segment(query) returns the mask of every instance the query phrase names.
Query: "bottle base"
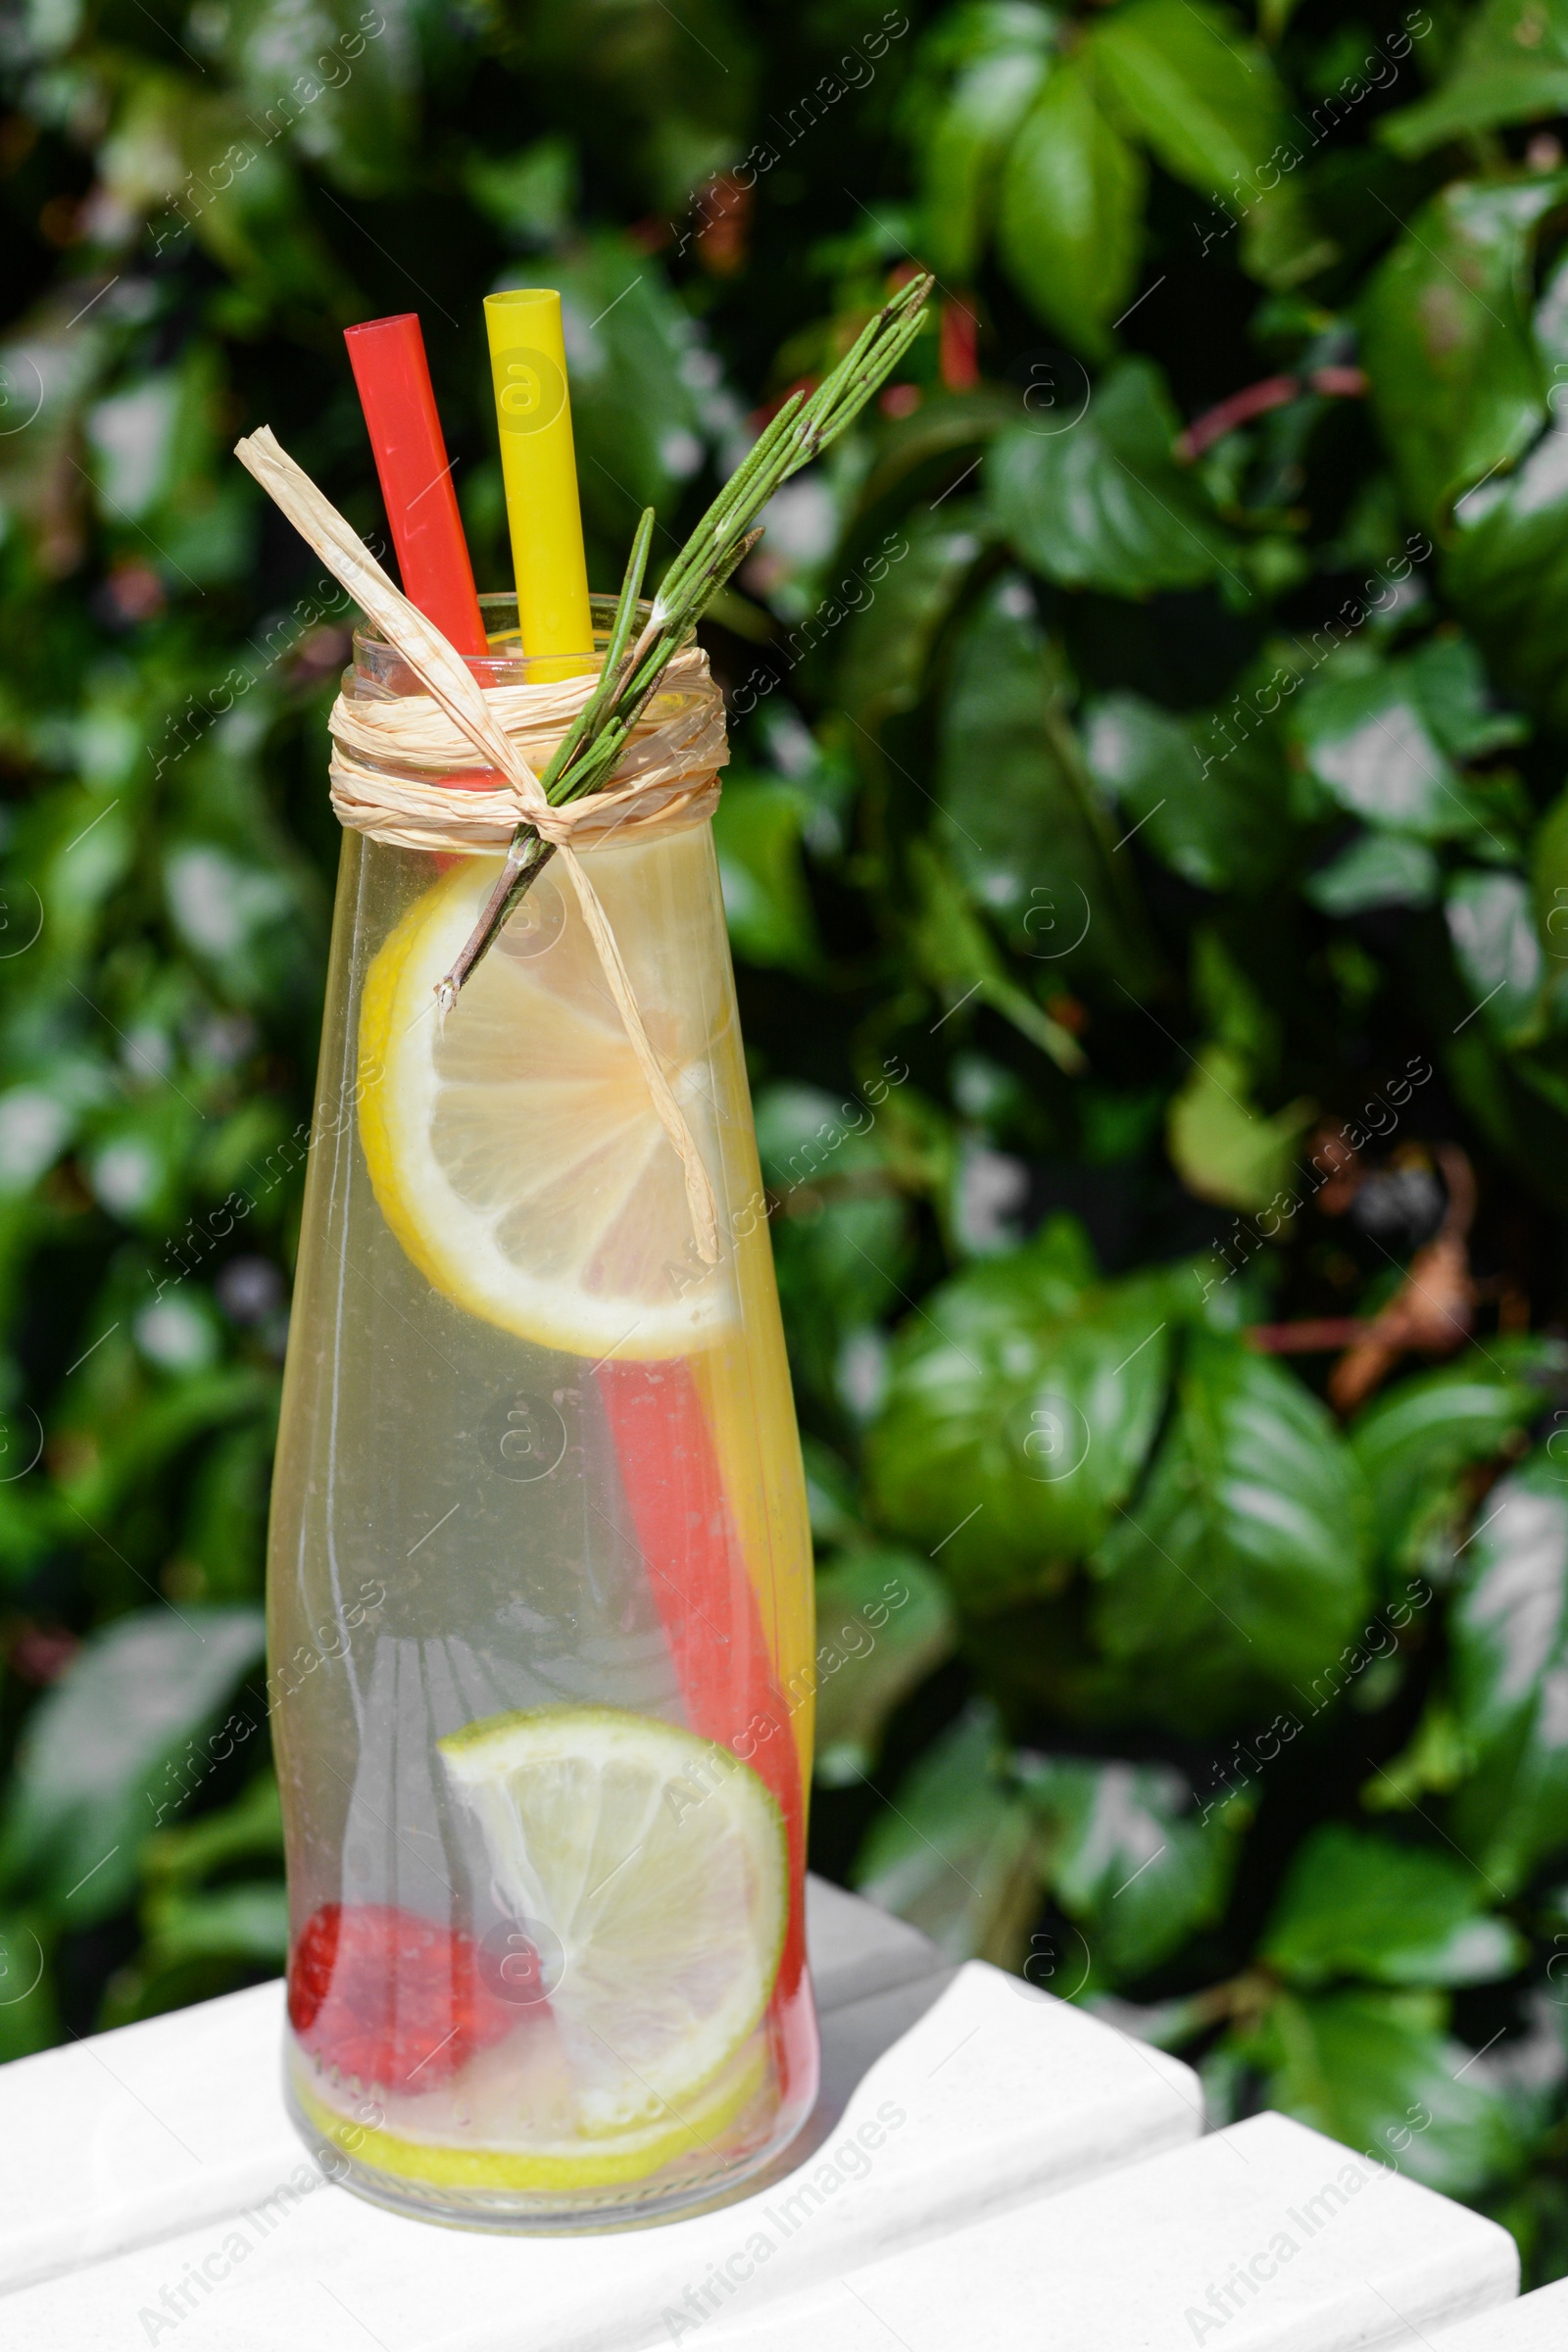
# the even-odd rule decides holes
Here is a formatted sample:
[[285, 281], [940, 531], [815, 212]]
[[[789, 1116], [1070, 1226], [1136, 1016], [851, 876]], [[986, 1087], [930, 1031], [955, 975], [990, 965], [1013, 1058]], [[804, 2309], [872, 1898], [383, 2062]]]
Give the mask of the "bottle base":
[[368, 2161], [365, 2149], [347, 2149], [336, 2118], [323, 2130], [326, 2111], [301, 2097], [292, 2081], [284, 2088], [289, 2114], [305, 2144], [330, 2180], [363, 2199], [403, 2216], [452, 2228], [503, 2234], [571, 2234], [625, 2230], [686, 2217], [729, 2203], [777, 2163], [808, 2122], [811, 2107], [775, 2115], [773, 2128], [722, 2166], [707, 2160], [668, 2167], [665, 2178], [558, 2190], [523, 2190], [501, 2184], [434, 2180]]

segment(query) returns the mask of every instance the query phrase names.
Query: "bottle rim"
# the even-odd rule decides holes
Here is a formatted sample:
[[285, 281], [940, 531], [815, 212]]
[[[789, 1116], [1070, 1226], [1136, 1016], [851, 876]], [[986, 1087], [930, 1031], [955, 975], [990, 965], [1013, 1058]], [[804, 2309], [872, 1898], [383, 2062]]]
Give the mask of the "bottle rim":
[[[478, 600], [490, 653], [464, 657], [482, 688], [560, 681], [562, 662], [579, 658], [568, 652], [534, 658], [522, 653], [515, 593], [482, 593]], [[363, 619], [353, 634], [353, 664], [344, 672], [343, 691], [356, 698], [423, 694], [426, 690], [404, 659], [371, 622]], [[617, 603], [614, 596], [590, 595], [594, 644], [581, 650], [581, 659], [598, 662], [609, 644]], [[637, 605], [637, 623], [645, 622], [653, 609], [646, 600]]]

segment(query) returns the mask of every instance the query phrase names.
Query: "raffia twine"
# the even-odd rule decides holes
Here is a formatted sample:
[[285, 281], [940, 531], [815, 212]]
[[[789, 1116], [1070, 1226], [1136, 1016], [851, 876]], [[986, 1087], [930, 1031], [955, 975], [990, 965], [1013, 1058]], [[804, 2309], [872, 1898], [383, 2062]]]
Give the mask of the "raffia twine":
[[[377, 839], [423, 850], [505, 855], [518, 823], [526, 822], [555, 847], [567, 875], [661, 1123], [681, 1162], [688, 1207], [700, 1255], [710, 1265], [718, 1258], [717, 1212], [712, 1185], [688, 1122], [650, 1041], [612, 927], [575, 849], [617, 829], [691, 823], [717, 800], [717, 768], [727, 760], [722, 704], [700, 652], [692, 648], [673, 658], [607, 790], [556, 808], [546, 800], [533, 760], [542, 766], [594, 687], [592, 675], [557, 683], [484, 689], [442, 632], [398, 590], [351, 527], [265, 426], [236, 444], [235, 454], [425, 688], [425, 694], [378, 700], [339, 696], [330, 716], [332, 799], [341, 821]], [[435, 780], [474, 755], [500, 777], [495, 785], [467, 791]], [[379, 763], [389, 760], [416, 773], [390, 774]]]
[[[551, 842], [588, 847], [612, 834], [695, 821], [710, 814], [718, 798], [717, 770], [728, 759], [723, 705], [700, 648], [677, 654], [644, 712], [607, 788], [542, 813], [508, 775], [497, 775], [492, 785], [455, 788], [446, 779], [472, 759], [473, 745], [430, 694], [376, 698], [340, 695], [328, 721], [334, 746], [329, 771], [333, 808], [343, 824], [397, 847], [504, 855], [519, 822], [529, 821]], [[533, 772], [544, 767], [598, 682], [592, 674], [555, 683], [509, 685], [482, 690], [492, 715]]]

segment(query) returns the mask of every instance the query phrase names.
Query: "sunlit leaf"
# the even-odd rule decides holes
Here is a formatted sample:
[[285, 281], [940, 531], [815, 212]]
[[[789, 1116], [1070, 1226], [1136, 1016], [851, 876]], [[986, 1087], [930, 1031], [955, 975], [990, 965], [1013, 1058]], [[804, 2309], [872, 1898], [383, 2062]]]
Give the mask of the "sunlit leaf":
[[1480, 133], [1507, 123], [1538, 121], [1568, 112], [1568, 17], [1559, 0], [1484, 0], [1464, 24], [1445, 78], [1431, 94], [1380, 121], [1377, 134], [1403, 158], [1420, 157], [1452, 138]]
[[1539, 1031], [1544, 961], [1527, 884], [1520, 875], [1493, 870], [1466, 870], [1451, 878], [1445, 906], [1449, 934], [1458, 965], [1474, 998], [1476, 1013], [1506, 1043], [1529, 1043]]
[[[1314, 778], [1343, 808], [1371, 824], [1425, 840], [1486, 837], [1494, 812], [1461, 774], [1440, 735], [1440, 719], [1426, 692], [1432, 673], [1409, 661], [1385, 662], [1357, 655], [1353, 662], [1342, 662], [1304, 687], [1293, 708], [1292, 729]], [[1452, 705], [1438, 703], [1446, 720]]]
[[206, 1771], [194, 1742], [263, 1648], [263, 1619], [257, 1608], [196, 1610], [182, 1615], [160, 1607], [118, 1619], [89, 1640], [70, 1673], [37, 1704], [28, 1723], [0, 1840], [0, 1877], [6, 1886], [42, 1890], [67, 1923], [83, 1926], [116, 1912], [134, 1884], [141, 1847], [167, 1810], [175, 1810]]
[[1080, 418], [1061, 429], [1021, 425], [1001, 436], [985, 463], [989, 509], [1022, 560], [1055, 583], [1132, 597], [1209, 581], [1227, 570], [1229, 538], [1172, 454], [1179, 424], [1161, 377], [1149, 361], [1128, 360], [1106, 371]]
[[606, 541], [618, 565], [640, 511], [649, 504], [666, 512], [707, 459], [701, 416], [686, 363], [696, 347], [687, 317], [673, 298], [660, 267], [623, 238], [604, 235], [577, 249], [569, 259], [535, 262], [503, 282], [553, 285], [563, 294], [563, 333], [570, 371], [573, 435], [586, 520]]
[[1093, 74], [1085, 63], [1073, 60], [1054, 70], [1010, 147], [1001, 188], [999, 241], [1007, 271], [1032, 308], [1071, 345], [1096, 359], [1110, 349], [1109, 329], [1132, 295], [1139, 258], [1145, 176], [1141, 158], [1119, 133], [1099, 103]]
[[890, 567], [873, 601], [845, 625], [837, 692], [851, 718], [858, 752], [863, 751], [893, 713], [910, 710], [926, 690], [931, 653], [983, 551], [988, 531], [986, 520], [970, 504], [958, 502], [915, 514], [900, 525], [908, 552]]
[[1046, 11], [1009, 0], [980, 0], [942, 17], [922, 43], [922, 62], [940, 86], [929, 95], [918, 87], [911, 95], [928, 252], [933, 268], [949, 281], [966, 285], [974, 276], [993, 206], [998, 168], [1045, 74], [1054, 24]]
[[874, 1767], [889, 1717], [954, 1649], [956, 1629], [951, 1599], [941, 1580], [920, 1556], [887, 1547], [840, 1557], [816, 1577], [815, 1769], [817, 1780], [830, 1787], [848, 1786], [865, 1778]]
[[1449, 1852], [1403, 1844], [1332, 1824], [1315, 1831], [1296, 1856], [1263, 1936], [1261, 1955], [1298, 1986], [1315, 1987], [1341, 1978], [1362, 1978], [1379, 1984], [1452, 1985], [1491, 1982], [1514, 1972], [1528, 1951], [1513, 1926], [1484, 1914], [1491, 1897], [1477, 1872]]
[[1283, 129], [1283, 96], [1269, 58], [1231, 12], [1198, 0], [1131, 0], [1094, 23], [1090, 43], [1096, 70], [1110, 86], [1121, 108], [1172, 175], [1241, 211], [1256, 199], [1255, 172], [1269, 160]]
[[410, 0], [380, 0], [372, 7], [356, 0], [235, 0], [227, 13], [225, 43], [231, 66], [254, 111], [251, 122], [265, 143], [287, 139], [344, 188], [363, 195], [383, 190], [402, 175], [413, 125], [418, 65]]
[[1541, 1407], [1545, 1383], [1558, 1367], [1557, 1343], [1494, 1339], [1455, 1364], [1413, 1375], [1369, 1405], [1352, 1426], [1349, 1442], [1364, 1473], [1371, 1501], [1375, 1542], [1382, 1556], [1402, 1569], [1417, 1566], [1438, 1537], [1451, 1530], [1462, 1506], [1464, 1472], [1500, 1455], [1518, 1441]]
[[1237, 1856], [1237, 1838], [1217, 1821], [1206, 1827], [1191, 1816], [1191, 1789], [1180, 1774], [1161, 1766], [1033, 1755], [1020, 1758], [1019, 1782], [1043, 1821], [1042, 1874], [1061, 1907], [1082, 1928], [1097, 1974], [1133, 1979], [1152, 1969], [1222, 1913]]
[[1425, 520], [1446, 523], [1454, 499], [1521, 455], [1545, 417], [1545, 385], [1527, 309], [1535, 228], [1561, 200], [1566, 181], [1556, 175], [1516, 181], [1452, 183], [1421, 210], [1373, 278], [1364, 306], [1361, 354], [1371, 381], [1372, 406], [1412, 511]]
[[1444, 564], [1444, 585], [1486, 650], [1499, 677], [1558, 727], [1568, 721], [1568, 418], [1557, 404], [1547, 429], [1515, 471], [1479, 484], [1455, 508], [1453, 536]]
[[1136, 981], [1146, 961], [1146, 921], [1136, 903], [1130, 866], [1113, 863], [1115, 839], [1106, 824], [1066, 711], [1060, 664], [1040, 627], [1030, 587], [1016, 574], [1006, 574], [990, 590], [962, 630], [942, 716], [937, 788], [946, 853], [982, 904], [1004, 924], [1015, 949], [1051, 972], [1087, 964]]
[[1325, 2186], [1308, 2207], [1313, 2228], [1321, 2228], [1379, 2177], [1379, 2166], [1396, 2165], [1411, 2179], [1450, 2196], [1470, 2196], [1516, 2169], [1524, 2153], [1500, 2095], [1474, 2067], [1474, 2054], [1445, 2033], [1442, 2003], [1428, 1992], [1355, 1991], [1277, 1998], [1261, 2031], [1244, 2045], [1246, 2055], [1264, 2070], [1265, 2102], [1358, 2152], [1340, 2168], [1325, 2164]]
[[884, 1133], [877, 1133], [877, 1105], [855, 1094], [836, 1097], [801, 1084], [779, 1084], [760, 1092], [756, 1107], [759, 1148], [771, 1201], [754, 1203], [749, 1213], [760, 1222], [768, 1219], [782, 1305], [798, 1372], [821, 1396], [836, 1396], [844, 1344], [852, 1333], [872, 1325], [895, 1302], [914, 1246], [908, 1206], [888, 1167]]
[[935, 1556], [967, 1606], [986, 1607], [1059, 1584], [1063, 1568], [1099, 1542], [1143, 1466], [1164, 1396], [1169, 1348], [1169, 1306], [1157, 1279], [1100, 1286], [1071, 1227], [1052, 1224], [1027, 1250], [972, 1268], [938, 1290], [900, 1335], [886, 1402], [871, 1437], [867, 1468], [883, 1519]]
[[853, 1880], [859, 1892], [922, 1930], [953, 1961], [977, 1956], [1005, 1965], [1015, 1960], [1041, 1899], [1036, 1855], [1037, 1833], [1031, 1809], [999, 1776], [1003, 1752], [994, 1711], [976, 1705], [936, 1740], [898, 1788], [895, 1804], [877, 1818], [857, 1858]]
[[1302, 893], [1314, 906], [1332, 917], [1347, 918], [1380, 906], [1425, 906], [1438, 897], [1442, 870], [1434, 853], [1425, 843], [1401, 834], [1382, 832], [1362, 834], [1302, 883]]
[[1178, 718], [1143, 697], [1122, 692], [1093, 703], [1085, 718], [1085, 753], [1098, 781], [1113, 794], [1144, 847], [1186, 880], [1208, 891], [1255, 890], [1274, 877], [1292, 851], [1282, 748], [1275, 733], [1260, 731], [1234, 745], [1201, 719]]
[[1095, 1555], [1094, 1625], [1106, 1654], [1158, 1688], [1161, 1710], [1199, 1726], [1227, 1722], [1259, 1693], [1290, 1692], [1313, 1676], [1364, 1619], [1367, 1597], [1367, 1502], [1359, 1470], [1323, 1407], [1291, 1374], [1237, 1340], [1202, 1331], [1192, 1333], [1177, 1383], [1178, 1409], [1144, 1488], [1125, 1508]]
[[1492, 1882], [1510, 1892], [1542, 1859], [1568, 1850], [1568, 1472], [1555, 1437], [1494, 1491], [1466, 1554], [1464, 1580], [1448, 1620], [1456, 1726], [1477, 1759], [1474, 1777], [1459, 1793], [1454, 1817], [1458, 1840]]
[[1167, 1109], [1167, 1141], [1172, 1162], [1187, 1188], [1200, 1198], [1241, 1209], [1263, 1210], [1288, 1185], [1298, 1145], [1311, 1116], [1309, 1105], [1298, 1104], [1268, 1116], [1251, 1098], [1251, 1070], [1246, 1057], [1219, 1040], [1203, 1043], [1192, 1057], [1189, 1072]]
[[736, 954], [755, 964], [810, 969], [820, 956], [802, 863], [803, 796], [790, 785], [770, 779], [728, 779], [712, 822], [728, 929]]

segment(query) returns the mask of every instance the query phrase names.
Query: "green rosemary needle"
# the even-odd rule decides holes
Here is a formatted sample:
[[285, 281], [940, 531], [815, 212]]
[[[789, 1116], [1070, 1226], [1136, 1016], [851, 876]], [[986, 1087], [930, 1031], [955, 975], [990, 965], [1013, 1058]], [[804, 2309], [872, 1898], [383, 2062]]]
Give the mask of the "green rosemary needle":
[[[642, 514], [625, 572], [598, 684], [552, 758], [539, 782], [553, 807], [605, 788], [643, 710], [672, 659], [691, 639], [700, 616], [760, 536], [756, 519], [782, 483], [816, 457], [849, 425], [899, 362], [918, 331], [932, 279], [922, 274], [906, 282], [861, 331], [849, 352], [810, 394], [791, 393], [709, 509], [662, 579], [635, 643], [629, 643], [656, 520], [652, 509]], [[555, 854], [530, 822], [523, 821], [513, 836], [502, 872], [470, 937], [435, 993], [444, 1013], [450, 1006], [520, 901]]]

